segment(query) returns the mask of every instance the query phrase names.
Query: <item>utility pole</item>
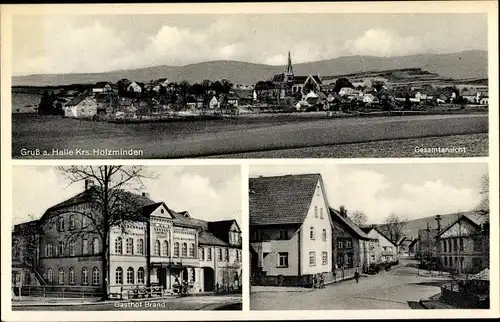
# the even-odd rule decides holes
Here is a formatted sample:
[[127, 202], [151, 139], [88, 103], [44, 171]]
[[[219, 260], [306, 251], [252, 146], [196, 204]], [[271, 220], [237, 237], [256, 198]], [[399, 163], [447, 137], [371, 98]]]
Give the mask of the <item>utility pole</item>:
[[438, 214], [438, 215], [435, 216], [435, 220], [437, 221], [437, 225], [436, 248], [436, 255], [437, 259], [436, 264], [438, 266], [439, 270], [439, 274], [442, 275], [441, 266], [441, 259], [440, 255], [442, 251], [441, 248], [440, 236], [441, 226], [440, 221], [442, 220], [442, 216]]
[[[427, 227], [426, 231], [427, 237], [427, 247], [426, 254], [427, 260], [429, 259], [430, 255], [431, 246], [430, 235], [430, 225], [428, 221], [427, 223]], [[428, 269], [432, 276], [432, 272], [428, 260], [427, 266], [428, 264]]]

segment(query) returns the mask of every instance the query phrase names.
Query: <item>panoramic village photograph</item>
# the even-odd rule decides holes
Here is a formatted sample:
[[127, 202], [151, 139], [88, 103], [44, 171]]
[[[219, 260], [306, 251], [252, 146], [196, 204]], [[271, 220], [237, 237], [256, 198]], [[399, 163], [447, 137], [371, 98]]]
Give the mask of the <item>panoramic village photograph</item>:
[[490, 273], [489, 184], [487, 163], [416, 163], [412, 164], [253, 165], [249, 172], [250, 310], [346, 310], [409, 309], [486, 309], [490, 307]]
[[41, 166], [13, 166], [12, 247], [12, 311], [52, 311], [171, 310], [242, 310], [241, 174], [239, 166], [131, 166], [109, 165], [96, 166], [77, 165], [61, 167]]
[[489, 108], [487, 14], [365, 14], [343, 13], [293, 14], [255, 14], [51, 15], [48, 10], [45, 15], [15, 15], [12, 20], [12, 158], [80, 159], [95, 158], [174, 158], [193, 157], [228, 158], [334, 158], [357, 157], [468, 157], [488, 155], [488, 112]]

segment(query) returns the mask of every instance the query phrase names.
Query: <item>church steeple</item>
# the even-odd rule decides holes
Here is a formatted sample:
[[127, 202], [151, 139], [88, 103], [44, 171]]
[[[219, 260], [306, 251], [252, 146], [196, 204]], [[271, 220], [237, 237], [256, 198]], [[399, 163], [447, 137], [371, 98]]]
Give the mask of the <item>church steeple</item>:
[[293, 68], [292, 64], [290, 50], [288, 53], [288, 62], [284, 72], [286, 76], [292, 76], [293, 78]]

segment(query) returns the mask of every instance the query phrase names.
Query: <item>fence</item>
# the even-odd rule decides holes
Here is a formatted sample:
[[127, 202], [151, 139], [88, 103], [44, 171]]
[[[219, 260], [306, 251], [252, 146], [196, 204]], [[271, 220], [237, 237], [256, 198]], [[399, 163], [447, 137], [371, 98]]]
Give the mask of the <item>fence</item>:
[[[297, 286], [312, 287], [315, 276], [311, 274], [299, 276], [285, 276], [281, 275], [275, 276], [268, 276], [260, 272], [255, 272], [252, 276], [251, 280], [253, 285], [272, 286]], [[330, 272], [324, 272], [324, 283], [327, 284], [353, 278], [356, 271], [361, 269], [359, 268], [348, 268], [342, 269], [343, 268]]]
[[19, 292], [19, 287], [13, 287], [13, 292], [15, 296], [24, 296], [47, 297], [70, 298], [84, 298], [101, 297], [103, 293], [102, 292], [102, 288], [98, 286], [77, 286], [55, 285], [23, 285], [20, 289], [20, 295]]
[[142, 285], [129, 285], [125, 286], [121, 285], [110, 285], [110, 297], [115, 298], [123, 299], [124, 298], [140, 298], [153, 297], [155, 296], [160, 297], [164, 295], [163, 286], [159, 285], [148, 286]]

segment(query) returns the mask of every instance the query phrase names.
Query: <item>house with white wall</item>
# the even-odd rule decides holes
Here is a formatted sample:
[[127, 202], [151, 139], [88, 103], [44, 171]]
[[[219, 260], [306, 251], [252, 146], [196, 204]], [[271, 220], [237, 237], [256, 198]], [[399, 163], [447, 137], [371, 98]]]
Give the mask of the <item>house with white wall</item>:
[[[250, 245], [256, 258], [252, 262], [252, 274], [268, 277], [277, 277], [287, 280], [286, 284], [299, 284], [306, 278], [319, 273], [332, 272], [332, 230], [333, 224], [329, 212], [328, 202], [322, 179], [320, 174], [301, 174], [280, 176], [250, 178], [249, 185], [250, 213]], [[272, 281], [269, 278], [259, 280]], [[255, 281], [260, 279], [251, 279]]]

